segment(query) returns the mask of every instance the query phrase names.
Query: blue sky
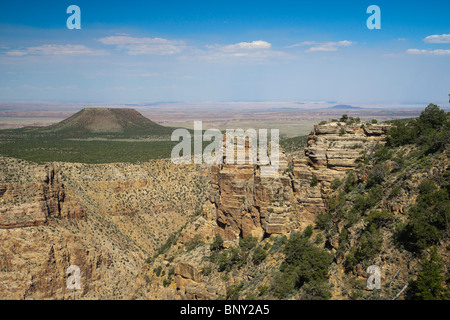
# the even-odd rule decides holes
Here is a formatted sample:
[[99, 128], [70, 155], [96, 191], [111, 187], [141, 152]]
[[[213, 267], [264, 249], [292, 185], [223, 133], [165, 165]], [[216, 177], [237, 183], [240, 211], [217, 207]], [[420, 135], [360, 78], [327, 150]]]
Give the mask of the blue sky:
[[[448, 103], [450, 88], [450, 0], [332, 1], [186, 1], [48, 1], [31, 2], [2, 0], [0, 6], [0, 101], [41, 101], [135, 103], [155, 101], [292, 101], [319, 100], [358, 104], [371, 103]], [[71, 3], [81, 7], [81, 30], [68, 30], [66, 9]], [[373, 3], [381, 8], [381, 30], [368, 30], [366, 8]]]

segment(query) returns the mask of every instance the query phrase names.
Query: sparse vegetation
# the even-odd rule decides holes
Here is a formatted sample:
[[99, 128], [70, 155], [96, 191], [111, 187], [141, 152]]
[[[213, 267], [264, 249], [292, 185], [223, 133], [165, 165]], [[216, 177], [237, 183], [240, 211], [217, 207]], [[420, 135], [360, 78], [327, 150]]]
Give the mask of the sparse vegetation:
[[319, 181], [316, 175], [313, 175], [310, 183], [310, 186], [313, 187], [317, 186]]
[[[280, 268], [280, 273], [275, 276], [273, 284], [273, 293], [279, 298], [285, 298], [292, 294], [294, 290], [303, 288], [309, 296], [310, 299], [326, 299], [331, 296], [325, 285], [328, 279], [328, 268], [332, 258], [326, 251], [315, 246], [305, 237], [301, 234], [297, 233], [293, 233], [286, 244], [284, 250], [286, 257]], [[312, 288], [323, 288], [314, 294]]]

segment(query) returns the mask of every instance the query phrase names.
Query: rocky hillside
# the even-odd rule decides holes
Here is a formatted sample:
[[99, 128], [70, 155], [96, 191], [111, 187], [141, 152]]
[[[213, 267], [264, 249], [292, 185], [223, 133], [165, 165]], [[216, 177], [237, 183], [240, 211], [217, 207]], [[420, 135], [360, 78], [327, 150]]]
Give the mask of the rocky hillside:
[[[128, 299], [146, 297], [139, 275], [149, 257], [175, 232], [182, 228], [198, 210], [204, 200], [206, 184], [201, 171], [195, 166], [177, 166], [166, 160], [143, 163], [139, 165], [123, 164], [89, 165], [84, 164], [50, 163], [46, 165], [37, 165], [24, 161], [1, 157], [0, 178], [0, 296], [5, 299]], [[67, 290], [66, 282], [68, 278], [67, 267], [77, 265], [81, 271], [81, 290]]]
[[[194, 299], [396, 299], [421, 298], [426, 266], [433, 264], [435, 281], [440, 289], [432, 294], [437, 298], [447, 297], [445, 284], [449, 277], [448, 235], [449, 201], [448, 191], [449, 179], [447, 145], [441, 144], [442, 149], [433, 153], [414, 144], [396, 146], [393, 139], [399, 124], [361, 123], [348, 118], [316, 126], [301, 157], [288, 155], [282, 158], [279, 172], [269, 177], [261, 177], [257, 166], [243, 165], [221, 165], [212, 167], [210, 193], [201, 215], [181, 232], [179, 239], [157, 257], [145, 274], [151, 281], [149, 292], [151, 298]], [[380, 270], [381, 287], [371, 291], [366, 283], [369, 277], [367, 267], [375, 264]], [[440, 135], [447, 129], [446, 113], [439, 126], [422, 134]]]
[[[271, 175], [261, 175], [258, 165], [224, 164], [210, 166], [176, 165], [169, 160], [157, 160], [133, 164], [119, 163], [103, 165], [56, 162], [40, 165], [10, 158], [0, 158], [0, 293], [3, 298], [21, 299], [448, 299], [449, 267], [450, 170], [448, 161], [450, 132], [448, 114], [431, 104], [419, 118], [409, 122], [365, 123], [347, 116], [333, 122], [316, 125], [302, 150], [290, 150], [280, 156], [278, 171]], [[77, 265], [81, 271], [81, 290], [67, 289], [67, 267]], [[371, 270], [379, 270], [379, 282], [367, 281], [375, 276]]]

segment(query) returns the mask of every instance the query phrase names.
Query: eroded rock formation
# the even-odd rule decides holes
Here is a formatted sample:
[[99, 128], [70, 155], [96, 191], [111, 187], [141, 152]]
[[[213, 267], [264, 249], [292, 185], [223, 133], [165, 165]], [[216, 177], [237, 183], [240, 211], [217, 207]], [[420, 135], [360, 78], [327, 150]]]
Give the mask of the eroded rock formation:
[[341, 179], [344, 173], [358, 166], [357, 160], [377, 143], [383, 143], [388, 125], [368, 124], [359, 124], [347, 125], [343, 123], [331, 123], [323, 125], [315, 125], [313, 135], [308, 136], [308, 144], [303, 157], [292, 159], [289, 164], [284, 152], [280, 154], [278, 171], [272, 175], [261, 175], [260, 166], [251, 164], [222, 164], [211, 167], [211, 188], [209, 199], [212, 206], [206, 205], [204, 215], [206, 220], [212, 219], [216, 222], [215, 232], [232, 241], [250, 235], [260, 238], [266, 235], [286, 233], [294, 229], [302, 228], [314, 222], [315, 217], [318, 212], [325, 210], [331, 183], [336, 178]]
[[85, 217], [85, 213], [81, 205], [67, 198], [63, 185], [55, 168], [47, 166], [37, 166], [27, 172], [27, 176], [25, 181], [15, 181], [7, 176], [2, 176], [0, 183], [0, 228], [6, 229], [19, 228], [42, 225], [46, 223], [49, 216], [76, 219]]
[[[329, 196], [332, 190], [331, 184], [335, 178], [344, 179], [345, 173], [359, 165], [357, 159], [373, 149], [377, 143], [384, 143], [387, 125], [330, 123], [325, 125], [315, 125], [313, 134], [308, 137], [308, 143], [302, 155], [289, 159], [284, 153], [280, 154], [278, 171], [271, 175], [261, 175], [259, 166], [250, 164], [219, 164], [211, 167], [209, 200], [203, 205], [203, 214], [185, 228], [178, 245], [184, 244], [196, 237], [207, 243], [212, 241], [215, 234], [220, 234], [225, 240], [224, 247], [236, 245], [239, 239], [250, 235], [260, 239], [275, 234], [284, 234], [294, 230], [302, 230], [308, 225], [313, 224], [318, 213], [327, 209]], [[201, 275], [201, 270], [206, 266], [202, 258], [210, 255], [208, 246], [199, 247], [195, 255], [188, 254], [179, 256], [174, 261], [175, 289], [172, 293], [172, 298], [191, 299], [209, 299], [224, 295], [224, 288], [220, 281]], [[154, 298], [161, 297], [156, 292]], [[166, 294], [172, 288], [166, 288]]]

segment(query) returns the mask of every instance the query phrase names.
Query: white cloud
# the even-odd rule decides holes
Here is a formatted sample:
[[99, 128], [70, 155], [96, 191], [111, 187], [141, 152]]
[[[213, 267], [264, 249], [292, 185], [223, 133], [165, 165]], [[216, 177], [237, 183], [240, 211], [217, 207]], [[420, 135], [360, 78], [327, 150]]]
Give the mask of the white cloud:
[[347, 47], [355, 44], [357, 43], [352, 41], [346, 40], [342, 40], [344, 41], [329, 42], [325, 42], [307, 41], [302, 42], [292, 45], [285, 47], [288, 48], [298, 47], [305, 46], [309, 46], [309, 48], [304, 52], [317, 52], [336, 51], [341, 47]]
[[432, 35], [428, 36], [422, 40], [426, 43], [430, 43], [441, 44], [450, 43], [450, 34], [443, 34], [439, 35]]
[[319, 43], [318, 45], [310, 47], [310, 48], [305, 51], [307, 52], [314, 52], [333, 51], [337, 51], [339, 47], [346, 47], [354, 45], [356, 42], [345, 40], [342, 41], [332, 42]]
[[49, 44], [39, 46], [30, 47], [23, 49], [10, 50], [6, 52], [7, 55], [12, 56], [19, 57], [29, 55], [55, 55], [59, 56], [68, 55], [103, 55], [107, 53], [101, 50], [97, 50], [87, 47], [83, 45], [75, 45], [69, 44], [65, 45]]
[[445, 50], [445, 49], [426, 50], [424, 49], [409, 49], [406, 51], [408, 54], [421, 55], [435, 55], [439, 56], [446, 55], [450, 55], [450, 49]]
[[106, 45], [116, 45], [119, 49], [124, 50], [130, 55], [170, 55], [178, 53], [182, 51], [185, 46], [183, 41], [171, 40], [160, 38], [145, 38], [133, 37], [125, 35], [118, 35], [114, 36], [106, 37], [98, 39], [98, 41]]
[[224, 51], [229, 52], [233, 52], [245, 50], [259, 50], [270, 49], [272, 45], [268, 42], [260, 40], [257, 41], [247, 42], [242, 42], [232, 45], [227, 45], [222, 47], [221, 50]]
[[242, 42], [234, 44], [228, 45], [210, 45], [206, 46], [207, 51], [200, 55], [202, 58], [210, 60], [224, 59], [237, 58], [242, 58], [250, 60], [265, 60], [272, 57], [276, 57], [287, 56], [284, 52], [272, 50], [272, 46], [269, 42], [261, 40], [255, 40], [257, 41], [246, 42]]

